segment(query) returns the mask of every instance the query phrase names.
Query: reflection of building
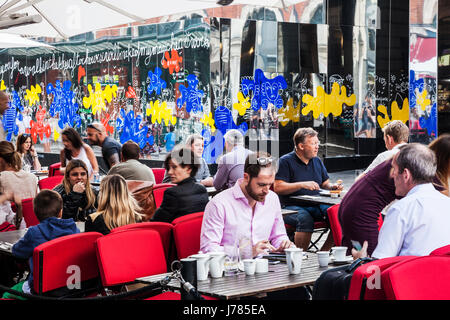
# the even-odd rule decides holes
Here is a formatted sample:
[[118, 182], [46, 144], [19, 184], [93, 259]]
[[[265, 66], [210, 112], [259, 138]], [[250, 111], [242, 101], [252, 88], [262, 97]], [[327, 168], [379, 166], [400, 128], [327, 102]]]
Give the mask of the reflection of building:
[[[384, 149], [379, 119], [370, 134], [358, 135], [351, 123], [352, 106], [363, 108], [366, 95], [372, 95], [375, 115], [389, 121], [409, 107], [417, 113], [414, 124], [424, 130], [438, 123], [438, 133], [446, 131], [446, 121], [440, 121], [447, 113], [447, 99], [450, 93], [450, 46], [449, 38], [450, 9], [441, 5], [439, 9], [440, 19], [436, 18], [438, 0], [412, 0], [408, 1], [366, 0], [343, 1], [333, 0], [307, 0], [285, 9], [256, 7], [237, 5], [175, 16], [152, 19], [142, 25], [124, 26], [77, 36], [68, 41], [54, 44], [58, 49], [57, 53], [40, 48], [0, 50], [0, 65], [7, 65], [12, 55], [22, 68], [28, 66], [30, 74], [22, 75], [15, 69], [10, 76], [6, 70], [2, 75], [8, 90], [15, 89], [23, 97], [31, 85], [71, 79], [80, 107], [87, 93], [87, 85], [99, 82], [103, 91], [107, 85], [117, 85], [117, 95], [106, 105], [112, 127], [123, 107], [157, 120], [163, 134], [168, 130], [165, 120], [172, 116], [178, 116], [175, 126], [178, 137], [212, 127], [207, 120], [214, 119], [216, 108], [225, 107], [229, 112], [221, 128], [235, 127], [247, 123], [248, 127], [263, 130], [257, 137], [263, 139], [271, 136], [270, 129], [279, 128], [280, 155], [292, 150], [292, 135], [298, 127], [313, 126], [320, 132], [321, 146], [320, 156], [376, 154]], [[267, 90], [264, 99], [269, 99], [270, 109], [259, 112], [247, 107], [244, 100], [250, 101], [263, 90]], [[238, 101], [238, 94], [243, 92], [242, 79], [253, 80], [258, 68], [266, 78]], [[52, 54], [57, 61], [44, 72], [30, 72], [37, 59], [52, 63]], [[270, 81], [281, 75], [287, 84], [287, 89], [269, 88]], [[103, 114], [89, 115], [89, 110], [82, 110], [86, 112], [81, 128], [85, 128], [87, 119], [102, 119]], [[287, 122], [280, 125], [273, 120], [279, 117], [272, 115], [281, 112]], [[195, 108], [200, 98], [202, 112], [187, 112], [186, 108]], [[184, 97], [181, 109], [176, 104], [183, 95], [186, 91], [191, 100]], [[354, 95], [356, 102], [333, 103], [337, 100], [348, 99]], [[433, 123], [433, 102], [437, 102], [437, 120]], [[91, 60], [86, 60], [81, 66], [76, 63], [86, 56], [87, 51]], [[44, 92], [41, 103], [45, 108], [48, 103]], [[197, 82], [189, 83], [188, 75], [194, 75]], [[243, 114], [233, 106], [238, 102], [243, 110]], [[68, 62], [64, 71], [58, 61]], [[332, 92], [334, 83], [338, 84], [338, 91]], [[178, 71], [169, 70], [178, 63]], [[167, 109], [161, 108], [162, 102], [167, 102]], [[114, 135], [117, 139], [121, 132], [115, 130]], [[149, 116], [150, 108], [157, 116]], [[292, 105], [292, 109], [287, 109], [288, 100]], [[414, 80], [409, 72], [414, 70]], [[438, 56], [441, 65], [437, 69]], [[436, 42], [439, 48], [436, 55]]]

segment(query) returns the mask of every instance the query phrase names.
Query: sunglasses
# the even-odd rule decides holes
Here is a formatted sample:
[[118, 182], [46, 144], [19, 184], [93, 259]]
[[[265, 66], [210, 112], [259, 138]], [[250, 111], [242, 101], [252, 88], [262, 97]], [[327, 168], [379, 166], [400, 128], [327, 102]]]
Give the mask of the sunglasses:
[[260, 157], [256, 159], [257, 163], [262, 166], [264, 166], [272, 163], [274, 159], [271, 157]]

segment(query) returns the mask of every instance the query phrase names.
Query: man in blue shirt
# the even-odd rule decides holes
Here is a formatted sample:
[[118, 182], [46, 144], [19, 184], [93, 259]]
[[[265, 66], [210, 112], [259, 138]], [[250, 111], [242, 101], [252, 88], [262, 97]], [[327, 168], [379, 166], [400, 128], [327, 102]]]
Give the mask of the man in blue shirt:
[[[329, 205], [318, 205], [305, 207], [299, 206], [295, 199], [291, 199], [290, 196], [303, 195], [318, 195], [320, 188], [329, 190], [334, 189], [343, 190], [343, 185], [335, 185], [330, 183], [328, 173], [321, 159], [317, 157], [319, 145], [318, 133], [311, 128], [299, 128], [293, 136], [295, 150], [281, 157], [279, 161], [279, 168], [275, 179], [274, 190], [279, 196], [283, 208], [299, 211], [298, 214], [290, 215], [284, 217], [285, 223], [296, 227], [294, 240], [296, 246], [306, 251], [311, 240], [311, 236], [314, 229], [314, 221], [326, 221], [326, 211]], [[330, 231], [327, 239], [321, 250], [329, 250], [332, 245], [332, 236]]]

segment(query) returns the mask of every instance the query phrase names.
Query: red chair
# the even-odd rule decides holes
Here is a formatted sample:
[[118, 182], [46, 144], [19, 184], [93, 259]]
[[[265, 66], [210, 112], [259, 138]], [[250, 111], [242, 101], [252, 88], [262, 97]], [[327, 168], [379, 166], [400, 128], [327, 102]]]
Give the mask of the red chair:
[[165, 175], [165, 171], [166, 172], [165, 168], [151, 168], [153, 172], [155, 179], [155, 184], [161, 184]]
[[430, 256], [435, 256], [450, 255], [450, 245], [448, 245], [436, 249], [430, 253]]
[[200, 249], [200, 236], [203, 217], [203, 212], [198, 213], [190, 214], [175, 219], [172, 223], [174, 226], [173, 233], [178, 260], [187, 257], [198, 252]]
[[349, 291], [348, 300], [386, 300], [386, 296], [381, 283], [381, 272], [395, 264], [412, 259], [418, 258], [414, 256], [395, 256], [397, 257], [386, 258], [373, 261], [360, 266], [355, 270], [352, 276]]
[[[94, 245], [95, 241], [103, 235], [96, 232], [85, 232], [61, 237], [44, 243], [36, 247], [33, 252], [33, 287], [35, 292], [40, 295], [55, 296], [84, 296], [94, 291], [97, 292], [101, 291], [101, 286], [98, 267]], [[80, 280], [79, 288], [75, 287], [75, 280]], [[70, 288], [68, 285], [73, 284], [75, 288]], [[72, 283], [70, 277], [73, 277], [74, 281]]]
[[[130, 229], [126, 232], [113, 232], [96, 240], [96, 246], [97, 260], [99, 265], [101, 278], [104, 287], [112, 288], [116, 288], [121, 285], [135, 282], [136, 278], [164, 273], [167, 272], [166, 262], [163, 247], [159, 233], [155, 230], [143, 229]], [[171, 292], [159, 294], [151, 298], [162, 300], [179, 300], [181, 295]]]
[[[318, 237], [313, 241], [312, 239], [309, 245], [308, 250], [309, 251], [313, 248], [315, 248], [317, 252], [319, 249], [317, 246], [318, 243], [322, 238], [329, 230], [327, 223], [323, 221], [317, 221], [319, 222], [314, 222], [314, 232], [318, 232], [320, 233]], [[289, 225], [290, 224], [285, 224], [286, 232], [292, 242], [294, 242], [294, 235], [296, 231], [295, 226]]]
[[140, 222], [142, 223], [137, 223], [126, 225], [112, 229], [110, 233], [121, 232], [130, 230], [141, 229], [147, 229], [156, 230], [160, 235], [164, 250], [165, 254], [166, 261], [168, 261], [168, 267], [175, 258], [175, 248], [174, 248], [172, 235], [173, 225], [169, 223], [161, 222]]
[[36, 216], [33, 209], [33, 198], [22, 199], [22, 212], [27, 228], [31, 226], [33, 226], [39, 224], [39, 221]]
[[158, 209], [163, 201], [164, 191], [168, 188], [175, 186], [175, 184], [166, 184], [160, 183], [162, 184], [155, 184], [153, 188], [153, 194], [156, 207], [156, 209]]
[[49, 170], [48, 175], [50, 177], [57, 175], [62, 175], [61, 171], [60, 173], [61, 162], [57, 162], [59, 163], [55, 163], [49, 166]]
[[450, 300], [450, 258], [447, 256], [425, 256], [399, 263], [392, 266], [381, 273], [381, 279], [387, 299], [392, 300]]
[[333, 237], [334, 242], [336, 246], [341, 246], [342, 238], [342, 231], [338, 216], [339, 204], [336, 204], [327, 209], [328, 220], [329, 220], [331, 230]]
[[40, 190], [48, 189], [52, 189], [56, 186], [60, 184], [64, 177], [63, 175], [56, 175], [46, 178], [42, 179], [38, 181], [38, 185]]

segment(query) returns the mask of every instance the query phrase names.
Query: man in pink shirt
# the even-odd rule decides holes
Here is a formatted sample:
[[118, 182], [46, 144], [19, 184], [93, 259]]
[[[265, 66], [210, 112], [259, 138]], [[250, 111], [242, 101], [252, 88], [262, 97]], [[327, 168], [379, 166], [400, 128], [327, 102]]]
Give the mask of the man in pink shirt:
[[244, 167], [244, 177], [238, 180], [234, 186], [216, 195], [206, 206], [201, 231], [200, 248], [202, 252], [224, 251], [224, 246], [236, 246], [243, 237], [251, 240], [253, 257], [263, 254], [267, 254], [268, 251], [279, 252], [294, 245], [288, 239], [281, 212], [279, 198], [270, 188], [274, 181], [276, 172], [276, 162], [267, 153], [260, 152], [247, 155]]

